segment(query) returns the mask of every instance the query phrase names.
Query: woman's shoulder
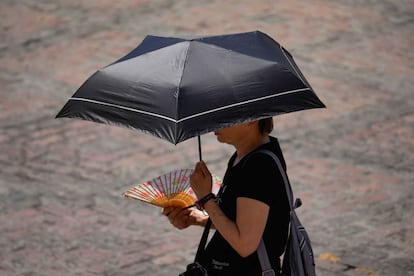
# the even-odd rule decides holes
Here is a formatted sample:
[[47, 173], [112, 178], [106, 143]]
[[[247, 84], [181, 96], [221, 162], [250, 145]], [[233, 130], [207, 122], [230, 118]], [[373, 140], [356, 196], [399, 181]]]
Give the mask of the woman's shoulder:
[[261, 146], [249, 154], [248, 159], [247, 157], [249, 163], [254, 163], [263, 165], [270, 164], [276, 165], [275, 161], [272, 155], [273, 154], [279, 159], [284, 169], [286, 170], [286, 165], [284, 157], [278, 141], [276, 137], [270, 137], [270, 142]]
[[258, 150], [249, 154], [245, 159], [242, 166], [246, 168], [246, 169], [250, 168], [256, 170], [254, 171], [259, 171], [275, 167], [276, 165], [274, 160], [272, 156], [265, 152]]

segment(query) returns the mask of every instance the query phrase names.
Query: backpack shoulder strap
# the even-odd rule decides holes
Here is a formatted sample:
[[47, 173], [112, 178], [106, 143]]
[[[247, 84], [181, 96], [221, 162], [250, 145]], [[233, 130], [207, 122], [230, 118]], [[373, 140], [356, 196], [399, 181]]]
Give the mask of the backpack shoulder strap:
[[255, 153], [263, 153], [273, 158], [280, 172], [283, 179], [284, 185], [285, 183], [285, 188], [287, 195], [291, 211], [293, 211], [295, 208], [300, 206], [300, 204], [295, 204], [300, 202], [300, 200], [297, 200], [294, 205], [293, 198], [293, 192], [287, 175], [285, 169], [284, 169], [280, 160], [276, 154], [269, 150], [264, 149], [260, 149]]
[[261, 266], [262, 272], [262, 276], [275, 276], [275, 273], [271, 265], [263, 239], [261, 239], [258, 247], [257, 252], [258, 258]]
[[194, 262], [196, 262], [200, 261], [201, 257], [202, 254], [205, 249], [205, 247], [208, 237], [209, 231], [211, 227], [212, 222], [210, 218], [207, 221], [203, 231], [202, 237], [201, 237], [197, 251]]

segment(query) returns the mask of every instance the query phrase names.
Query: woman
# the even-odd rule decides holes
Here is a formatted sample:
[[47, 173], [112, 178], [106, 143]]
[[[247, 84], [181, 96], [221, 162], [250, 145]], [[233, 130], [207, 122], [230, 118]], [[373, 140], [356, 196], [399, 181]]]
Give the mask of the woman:
[[289, 221], [289, 205], [282, 177], [274, 160], [263, 152], [256, 152], [261, 149], [266, 149], [271, 151], [279, 157], [286, 170], [286, 165], [277, 139], [268, 135], [273, 129], [273, 118], [269, 118], [245, 123], [215, 131], [218, 142], [225, 143], [235, 146], [236, 151], [229, 161], [220, 192], [216, 200], [211, 195], [212, 177], [204, 161], [198, 162], [190, 179], [192, 188], [196, 194], [198, 199], [202, 199], [203, 207], [208, 216], [196, 209], [182, 209], [170, 207], [164, 209], [163, 213], [176, 228], [183, 229], [191, 225], [205, 225], [209, 216], [213, 226], [216, 230], [203, 255], [201, 263], [208, 271], [209, 275], [261, 275], [261, 269], [256, 252], [260, 241], [263, 237], [269, 258], [276, 275], [279, 275], [280, 267], [280, 256], [284, 250], [287, 240]]

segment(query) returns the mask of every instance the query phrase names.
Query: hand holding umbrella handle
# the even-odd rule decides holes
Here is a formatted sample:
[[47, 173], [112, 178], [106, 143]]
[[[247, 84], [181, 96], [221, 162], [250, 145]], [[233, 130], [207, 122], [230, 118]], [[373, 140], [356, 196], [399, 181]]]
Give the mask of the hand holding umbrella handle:
[[206, 165], [204, 162], [205, 161], [201, 161], [196, 164], [194, 171], [190, 177], [190, 184], [198, 199], [202, 198], [212, 192], [212, 176]]

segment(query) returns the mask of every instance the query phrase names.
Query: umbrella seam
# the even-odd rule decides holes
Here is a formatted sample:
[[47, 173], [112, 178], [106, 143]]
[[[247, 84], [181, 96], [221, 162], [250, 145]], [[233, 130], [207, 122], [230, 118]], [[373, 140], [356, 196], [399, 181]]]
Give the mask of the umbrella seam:
[[[176, 109], [175, 107], [176, 112], [176, 116], [178, 116], [178, 106], [180, 94], [180, 89], [184, 73], [184, 72], [187, 62], [189, 55], [189, 49], [191, 46], [191, 41], [189, 41], [188, 44], [188, 46], [186, 50], [185, 59], [183, 65], [181, 76], [177, 87], [176, 90]], [[175, 127], [174, 132], [176, 138], [177, 136], [177, 125], [178, 121], [176, 119], [175, 123], [176, 123], [174, 127]]]
[[290, 65], [291, 67], [294, 71], [296, 75], [305, 86], [306, 84], [306, 83], [302, 78], [301, 76], [293, 65], [290, 60], [287, 56], [285, 52], [285, 50], [280, 44], [280, 47], [281, 51]]
[[309, 88], [303, 88], [301, 89], [291, 90], [279, 93], [249, 100], [228, 105], [209, 110], [191, 115], [184, 118], [178, 120], [162, 115], [155, 113], [150, 112], [136, 109], [119, 105], [104, 102], [100, 101], [83, 98], [75, 97], [70, 98], [69, 100], [82, 101], [109, 106], [134, 112], [148, 115], [156, 117], [163, 119], [168, 120], [176, 124], [187, 120], [207, 114], [218, 111], [237, 106], [250, 103], [259, 101], [271, 98], [285, 95], [295, 93], [306, 91], [306, 90], [311, 91]]

